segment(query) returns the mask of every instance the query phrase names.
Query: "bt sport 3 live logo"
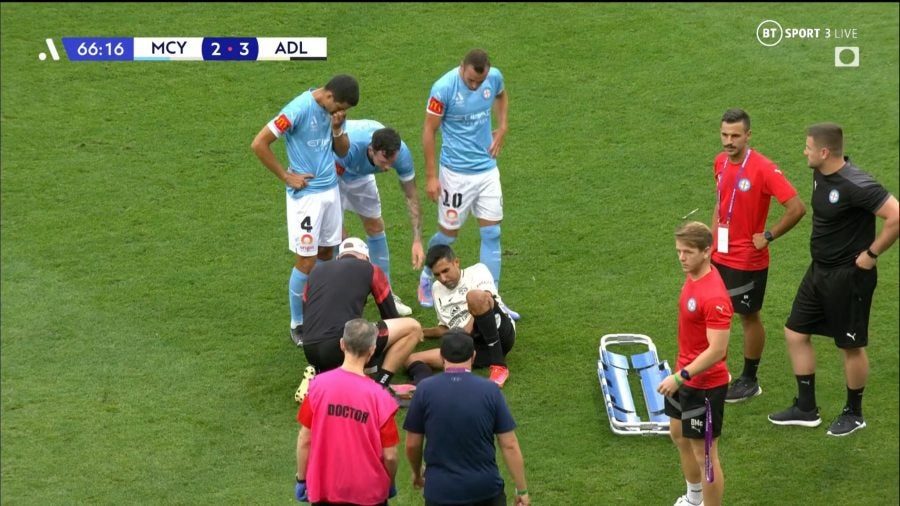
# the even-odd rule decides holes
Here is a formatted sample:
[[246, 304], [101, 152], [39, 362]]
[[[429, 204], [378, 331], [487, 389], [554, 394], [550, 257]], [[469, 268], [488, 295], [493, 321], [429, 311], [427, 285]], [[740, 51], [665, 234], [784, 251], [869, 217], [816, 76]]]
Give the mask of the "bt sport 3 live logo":
[[[858, 28], [828, 27], [823, 28], [815, 27], [784, 27], [778, 22], [774, 20], [764, 20], [757, 26], [756, 33], [757, 40], [765, 47], [775, 47], [784, 40], [793, 39], [825, 39], [847, 44], [855, 42], [859, 37]], [[850, 68], [860, 67], [860, 51], [859, 46], [842, 45], [834, 47], [834, 67]]]

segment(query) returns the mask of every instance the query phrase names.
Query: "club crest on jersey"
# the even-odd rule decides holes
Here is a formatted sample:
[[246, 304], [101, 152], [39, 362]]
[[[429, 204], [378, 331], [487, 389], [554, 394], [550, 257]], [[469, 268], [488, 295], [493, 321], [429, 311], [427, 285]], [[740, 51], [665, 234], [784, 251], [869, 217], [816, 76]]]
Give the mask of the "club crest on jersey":
[[490, 88], [485, 88], [483, 91], [483, 95], [484, 99], [488, 99], [490, 98], [492, 93]]
[[738, 186], [741, 191], [746, 192], [750, 190], [751, 186], [750, 180], [746, 178], [742, 178], [739, 182]]
[[838, 190], [836, 189], [832, 189], [829, 193], [828, 198], [829, 202], [833, 204], [837, 203], [839, 201], [840, 195]]
[[697, 303], [695, 299], [695, 298], [692, 297], [688, 299], [687, 304], [687, 308], [689, 312], [693, 312], [696, 311], [697, 307]]

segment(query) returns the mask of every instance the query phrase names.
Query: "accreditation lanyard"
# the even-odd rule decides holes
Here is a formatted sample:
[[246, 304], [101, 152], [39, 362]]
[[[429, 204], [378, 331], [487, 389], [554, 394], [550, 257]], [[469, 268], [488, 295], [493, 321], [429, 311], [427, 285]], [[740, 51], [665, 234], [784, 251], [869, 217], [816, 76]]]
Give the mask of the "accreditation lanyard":
[[[750, 156], [751, 149], [748, 148], [744, 159], [736, 175], [729, 204], [727, 211], [725, 223], [721, 223], [720, 213], [716, 218], [719, 223], [717, 229], [717, 251], [724, 254], [728, 254], [729, 234], [729, 228], [733, 213], [733, 207], [743, 172]], [[726, 156], [723, 162], [723, 168], [717, 184], [717, 202], [721, 205], [721, 188], [728, 165], [728, 157]]]
[[714, 480], [714, 468], [710, 456], [710, 452], [713, 440], [712, 412], [709, 398], [705, 398], [705, 405], [706, 412], [705, 417], [704, 440], [705, 467], [706, 481], [711, 484]]
[[[739, 187], [742, 174], [745, 168], [752, 150], [748, 148], [746, 155], [738, 171], [734, 182], [731, 196], [727, 212], [725, 226], [729, 225], [732, 217], [734, 203], [736, 196], [736, 192]], [[720, 203], [721, 201], [721, 184], [724, 178], [728, 163], [728, 157], [726, 156], [723, 162], [723, 169], [717, 187], [717, 197]]]

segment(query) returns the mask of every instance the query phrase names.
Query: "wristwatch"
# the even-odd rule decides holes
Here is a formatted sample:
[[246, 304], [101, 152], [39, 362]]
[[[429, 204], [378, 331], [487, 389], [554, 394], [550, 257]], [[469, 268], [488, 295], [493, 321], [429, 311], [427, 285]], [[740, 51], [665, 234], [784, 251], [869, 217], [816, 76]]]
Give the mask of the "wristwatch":
[[680, 372], [680, 376], [685, 380], [689, 380], [692, 378], [691, 377], [689, 373], [686, 369], [682, 368]]
[[763, 234], [765, 239], [768, 241], [766, 242], [770, 242], [774, 241], [774, 237], [772, 233], [770, 231], [766, 230]]

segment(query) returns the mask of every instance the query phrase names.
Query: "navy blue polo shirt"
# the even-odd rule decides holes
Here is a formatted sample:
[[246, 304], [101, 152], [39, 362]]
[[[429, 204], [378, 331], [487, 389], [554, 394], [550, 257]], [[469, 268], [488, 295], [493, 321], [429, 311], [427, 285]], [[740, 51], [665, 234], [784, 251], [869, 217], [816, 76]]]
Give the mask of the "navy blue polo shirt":
[[408, 431], [425, 435], [424, 459], [426, 464], [424, 497], [429, 501], [446, 504], [475, 502], [495, 497], [503, 491], [504, 483], [496, 463], [495, 435], [513, 431], [516, 425], [498, 386], [489, 380], [467, 372], [444, 372], [419, 382], [406, 416], [403, 428]]

